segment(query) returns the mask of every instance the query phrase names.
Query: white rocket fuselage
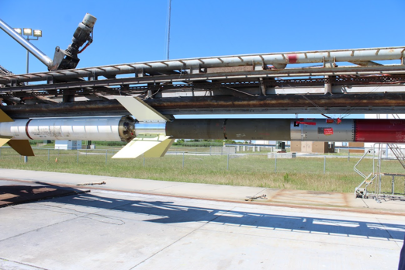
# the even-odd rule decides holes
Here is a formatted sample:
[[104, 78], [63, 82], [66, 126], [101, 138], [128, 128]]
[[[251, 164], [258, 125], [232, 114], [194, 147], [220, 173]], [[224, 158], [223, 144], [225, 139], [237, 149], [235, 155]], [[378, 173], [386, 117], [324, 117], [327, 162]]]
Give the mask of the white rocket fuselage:
[[15, 140], [86, 140], [109, 141], [130, 141], [134, 136], [134, 134], [131, 135], [129, 140], [123, 137], [123, 127], [127, 125], [130, 130], [130, 126], [133, 125], [134, 120], [132, 118], [122, 117], [95, 117], [93, 118], [54, 118], [32, 119], [17, 119], [12, 122], [6, 122], [0, 123], [0, 136], [7, 137], [11, 137]]

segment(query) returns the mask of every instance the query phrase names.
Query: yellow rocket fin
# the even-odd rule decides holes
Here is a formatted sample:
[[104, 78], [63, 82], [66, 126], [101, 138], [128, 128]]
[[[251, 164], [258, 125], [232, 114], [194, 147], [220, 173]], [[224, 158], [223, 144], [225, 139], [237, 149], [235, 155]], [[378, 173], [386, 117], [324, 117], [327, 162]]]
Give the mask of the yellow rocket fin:
[[14, 120], [9, 117], [9, 116], [0, 109], [0, 122], [14, 122]]
[[163, 157], [174, 142], [174, 139], [167, 139], [162, 142], [144, 153], [145, 157]]
[[[0, 147], [7, 143], [11, 147], [22, 156], [35, 156], [30, 144], [28, 140], [14, 140], [10, 139], [13, 137], [0, 137]], [[5, 113], [0, 109], [0, 123], [3, 122], [13, 122], [15, 121], [11, 118]]]
[[[136, 158], [144, 154], [145, 157], [163, 157], [166, 153], [174, 141], [171, 137], [163, 135], [166, 131], [162, 130], [162, 134], [156, 135], [156, 137], [147, 137], [146, 134], [137, 134], [138, 137], [135, 138], [116, 154], [112, 158]], [[160, 123], [169, 121], [170, 120], [157, 111], [142, 100], [136, 97], [126, 96], [117, 96], [115, 97], [129, 112], [140, 122], [160, 122]]]
[[8, 137], [3, 137], [1, 138], [0, 139], [0, 147], [1, 147], [8, 142], [11, 138], [11, 137], [6, 138]]
[[168, 119], [146, 103], [142, 100], [136, 97], [126, 96], [116, 96], [115, 98], [139, 121], [152, 122], [164, 122], [168, 121]]
[[138, 157], [143, 154], [145, 154], [145, 157], [162, 157], [167, 151], [170, 146], [175, 141], [168, 136], [161, 136], [150, 138], [136, 138], [129, 142], [126, 146], [113, 156], [113, 158], [134, 158]]
[[35, 156], [30, 144], [28, 140], [12, 140], [8, 141], [9, 146], [11, 147], [22, 156]]

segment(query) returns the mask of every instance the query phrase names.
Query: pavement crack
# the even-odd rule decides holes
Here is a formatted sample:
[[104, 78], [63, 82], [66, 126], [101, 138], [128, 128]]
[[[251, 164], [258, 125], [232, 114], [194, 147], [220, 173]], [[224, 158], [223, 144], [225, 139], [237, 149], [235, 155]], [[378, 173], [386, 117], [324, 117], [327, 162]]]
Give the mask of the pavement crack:
[[254, 197], [258, 196], [258, 194], [263, 193], [268, 189], [266, 188], [263, 189], [255, 194], [254, 194], [253, 198]]
[[[2, 239], [0, 239], [0, 242], [15, 238], [26, 234], [44, 229], [56, 225], [60, 224], [80, 218], [86, 218], [103, 223], [118, 225], [124, 225], [125, 221], [122, 220], [117, 218], [113, 218], [106, 215], [98, 214], [100, 212], [105, 211], [105, 209], [102, 210], [94, 213], [89, 213], [83, 212], [73, 209], [66, 208], [53, 205], [47, 205], [45, 204], [46, 207], [53, 208], [57, 208], [67, 210], [74, 211], [77, 213], [72, 213], [61, 211], [52, 211], [48, 209], [46, 210], [48, 211], [60, 213], [65, 214], [74, 215], [74, 217], [58, 222], [54, 223], [31, 230], [15, 235]], [[43, 210], [45, 209], [33, 208], [29, 208], [17, 206], [13, 206], [14, 209], [39, 210]], [[108, 220], [108, 219], [111, 221], [104, 221], [96, 219], [91, 216], [96, 216], [104, 218]], [[119, 206], [117, 206], [112, 208], [111, 209], [115, 208]], [[83, 214], [84, 215], [79, 215], [79, 214]], [[112, 222], [115, 221], [117, 222]]]
[[31, 230], [15, 235], [2, 239], [0, 241], [1, 242], [14, 238], [21, 236], [25, 234], [26, 234], [37, 231], [56, 225], [69, 221], [79, 218], [79, 216], [75, 216], [75, 217], [58, 222], [44, 226]]
[[366, 206], [368, 209], [369, 207], [363, 198], [361, 198], [361, 199]]
[[[11, 263], [16, 264], [23, 265], [35, 268], [39, 270], [48, 270], [48, 268], [45, 268], [29, 264], [20, 262], [7, 259], [0, 257], [0, 264], [2, 259], [5, 262], [13, 262]], [[12, 270], [13, 269], [18, 269], [13, 266]]]
[[[123, 225], [127, 223], [124, 220], [116, 218], [111, 217], [106, 215], [96, 214], [90, 214], [88, 215], [82, 216], [82, 218], [86, 218], [99, 222], [107, 224], [118, 225]], [[105, 221], [96, 219], [93, 217], [91, 216], [94, 216], [104, 218], [107, 220]]]
[[152, 191], [165, 190], [163, 189], [175, 187], [181, 185], [186, 184], [184, 183], [179, 183], [175, 184], [168, 186], [158, 188], [150, 190]]
[[396, 237], [395, 239], [389, 230], [388, 231], [384, 223], [381, 222], [379, 218], [376, 218], [376, 219], [381, 226], [383, 226], [384, 230], [386, 231], [390, 238], [388, 238], [394, 240], [395, 244], [400, 248], [402, 247], [399, 245], [398, 246], [398, 241], [396, 241]]
[[[137, 264], [131, 268], [130, 269], [130, 270], [134, 269], [148, 260], [152, 258], [158, 254], [172, 246], [188, 236], [201, 229], [205, 226], [211, 222], [215, 221], [218, 218], [222, 216], [223, 215], [219, 215], [212, 218], [212, 219], [205, 222], [205, 223], [189, 232], [181, 237], [175, 241], [164, 247], [158, 251], [148, 257]], [[224, 210], [224, 214], [229, 212], [236, 208], [237, 207], [234, 207], [225, 211]]]

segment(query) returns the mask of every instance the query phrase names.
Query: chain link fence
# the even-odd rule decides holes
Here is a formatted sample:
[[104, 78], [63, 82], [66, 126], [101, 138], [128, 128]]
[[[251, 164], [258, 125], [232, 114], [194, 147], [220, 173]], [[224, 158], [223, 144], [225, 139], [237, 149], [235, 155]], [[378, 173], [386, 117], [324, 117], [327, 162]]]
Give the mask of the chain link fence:
[[[304, 154], [280, 153], [269, 151], [254, 151], [237, 152], [235, 147], [172, 147], [164, 158], [148, 158], [141, 156], [135, 159], [111, 159], [121, 148], [62, 150], [47, 148], [33, 148], [36, 156], [28, 158], [27, 163], [31, 166], [35, 166], [40, 170], [44, 170], [57, 164], [59, 169], [64, 168], [69, 172], [76, 172], [80, 167], [89, 168], [88, 172], [97, 174], [97, 170], [101, 168], [105, 170], [129, 170], [128, 168], [135, 170], [145, 170], [163, 173], [175, 170], [188, 170], [196, 175], [208, 172], [217, 174], [230, 173], [243, 175], [250, 174], [254, 175], [275, 174], [281, 175], [287, 183], [291, 174], [304, 174], [310, 178], [312, 174], [318, 178], [325, 174], [325, 182], [333, 175], [339, 176], [344, 181], [351, 181], [360, 184], [363, 179], [353, 171], [353, 167], [360, 158], [362, 154], [354, 154], [342, 151], [332, 154]], [[24, 164], [24, 158], [9, 147], [0, 147], [0, 163], [5, 164]], [[389, 173], [395, 173], [400, 174], [405, 173], [404, 169], [398, 161], [392, 158], [383, 159], [382, 171]], [[365, 172], [373, 172], [373, 156], [363, 160], [358, 169]], [[396, 177], [395, 192], [403, 194], [405, 187], [404, 178]], [[392, 184], [392, 178], [387, 176], [383, 183], [382, 191], [391, 192]], [[357, 185], [353, 184], [353, 190]]]

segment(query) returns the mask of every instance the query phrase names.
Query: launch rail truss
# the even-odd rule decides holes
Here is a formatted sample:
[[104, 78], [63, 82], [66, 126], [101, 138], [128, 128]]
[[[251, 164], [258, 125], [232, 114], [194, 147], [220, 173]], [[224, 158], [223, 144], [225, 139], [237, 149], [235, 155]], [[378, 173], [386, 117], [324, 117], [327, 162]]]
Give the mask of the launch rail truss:
[[165, 115], [194, 114], [281, 114], [292, 113], [339, 114], [343, 116], [351, 114], [380, 113], [405, 113], [405, 67], [404, 63], [405, 47], [379, 48], [258, 54], [182, 59], [133, 63], [14, 75], [2, 68], [0, 75], [0, 98], [5, 112], [13, 118], [57, 116], [77, 116], [84, 115], [95, 116], [128, 114], [125, 109], [112, 97], [119, 95], [140, 97], [159, 112]]

